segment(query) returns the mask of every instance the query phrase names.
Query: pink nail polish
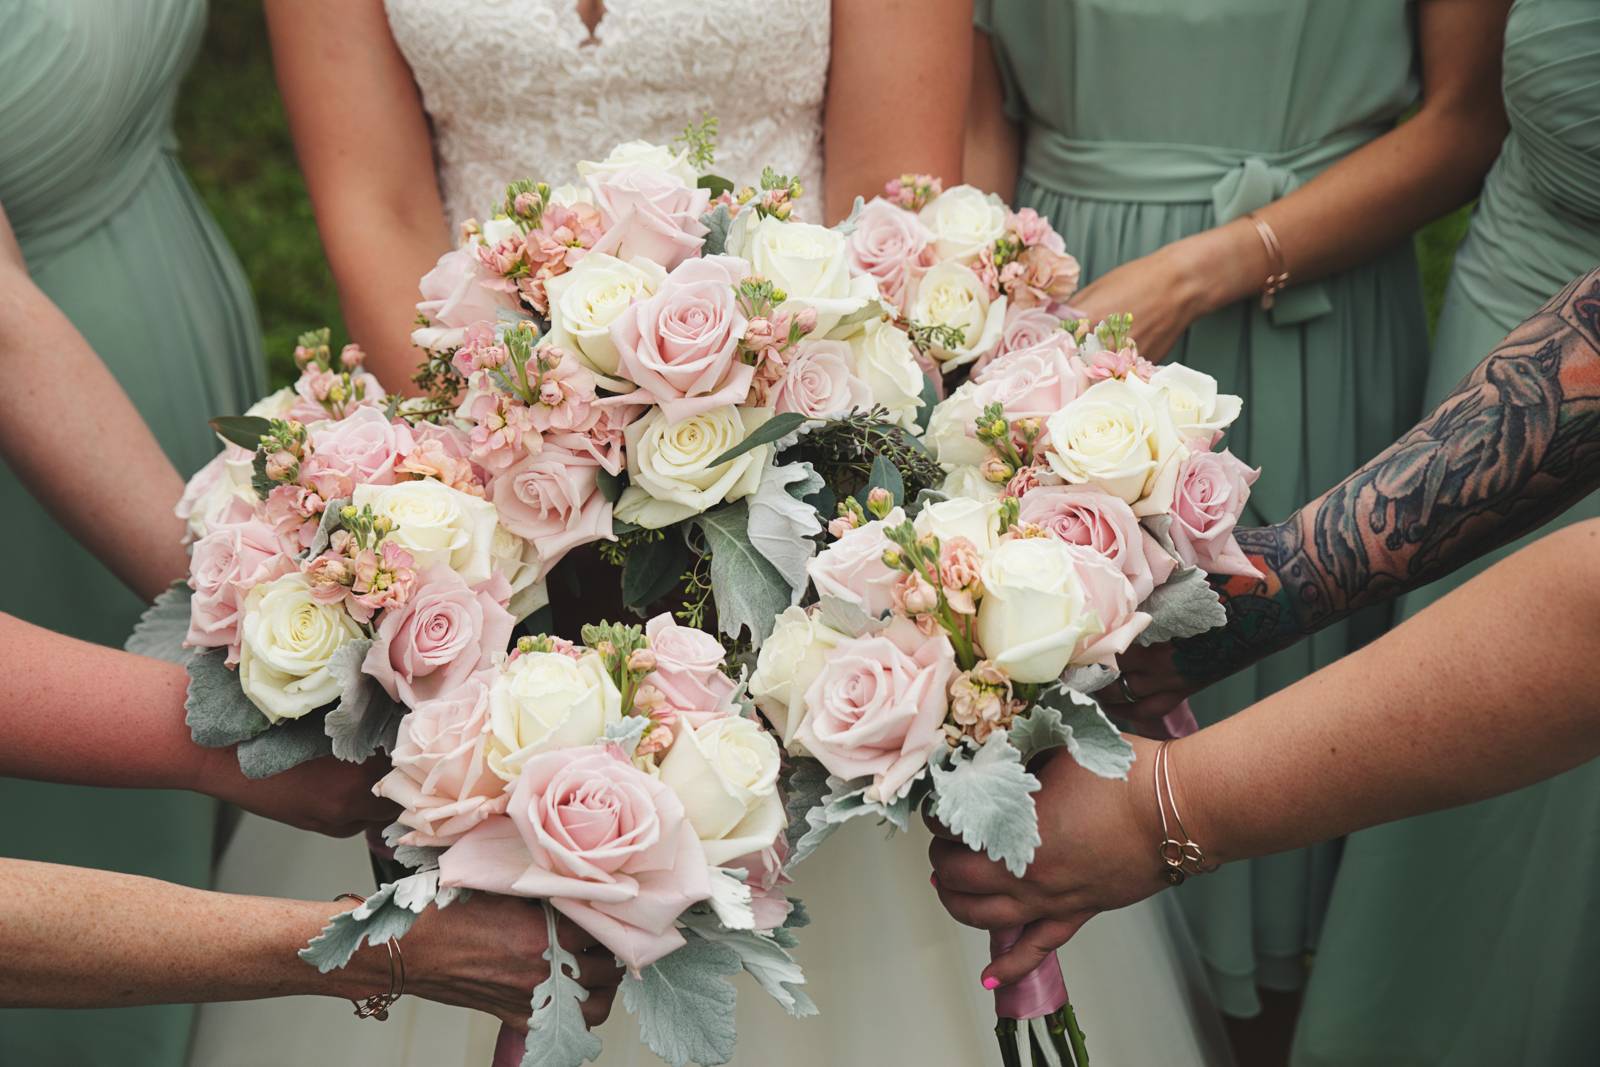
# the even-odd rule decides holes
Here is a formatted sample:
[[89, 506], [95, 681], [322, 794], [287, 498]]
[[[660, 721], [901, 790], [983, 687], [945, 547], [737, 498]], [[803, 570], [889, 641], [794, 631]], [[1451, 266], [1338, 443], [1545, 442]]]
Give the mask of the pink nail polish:
[[938, 885], [937, 876], [935, 875], [930, 875], [930, 885], [937, 889]]
[[991, 976], [982, 979], [982, 986], [987, 990], [994, 991], [1000, 984], [999, 980]]

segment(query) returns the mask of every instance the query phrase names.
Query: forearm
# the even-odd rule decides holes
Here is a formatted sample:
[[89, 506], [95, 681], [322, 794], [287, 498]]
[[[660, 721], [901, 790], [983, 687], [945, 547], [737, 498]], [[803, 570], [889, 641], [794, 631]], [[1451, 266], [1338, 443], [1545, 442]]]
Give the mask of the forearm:
[[964, 150], [963, 175], [965, 181], [983, 190], [995, 193], [1010, 203], [1015, 195], [1022, 147], [1021, 132], [1004, 112], [1004, 94], [1000, 73], [989, 35], [979, 30], [973, 30], [973, 75], [968, 108]]
[[1173, 645], [1178, 671], [1197, 683], [1226, 675], [1352, 613], [1438, 579], [1498, 547], [1535, 530], [1600, 487], [1600, 273], [1578, 279], [1500, 344], [1431, 414], [1381, 455], [1278, 525], [1239, 532], [1239, 542], [1262, 577], [1229, 579], [1221, 587], [1229, 617], [1228, 626]]
[[348, 903], [277, 900], [206, 892], [130, 875], [0, 858], [0, 959], [0, 1006], [63, 1008], [238, 1000], [302, 994], [361, 996], [388, 987], [387, 952], [369, 949], [358, 952], [347, 969], [323, 975], [295, 955], [333, 915], [352, 906]]
[[[439, 256], [449, 249], [441, 214], [429, 220], [373, 222], [379, 228], [369, 231], [367, 223], [318, 208], [317, 215], [340, 295], [341, 312], [353, 343], [360, 345], [367, 355], [366, 368], [377, 376], [387, 393], [416, 393], [412, 380], [422, 357], [410, 340], [415, 321], [419, 279], [433, 268]], [[388, 234], [374, 241], [376, 233]]]
[[1403, 817], [1480, 800], [1553, 776], [1600, 754], [1600, 661], [1593, 655], [1593, 635], [1600, 627], [1600, 522], [1588, 522], [1551, 535], [1484, 573], [1378, 641], [1221, 723], [1174, 744], [1172, 762], [1181, 809], [1191, 832], [1216, 859], [1238, 859], [1288, 849]]

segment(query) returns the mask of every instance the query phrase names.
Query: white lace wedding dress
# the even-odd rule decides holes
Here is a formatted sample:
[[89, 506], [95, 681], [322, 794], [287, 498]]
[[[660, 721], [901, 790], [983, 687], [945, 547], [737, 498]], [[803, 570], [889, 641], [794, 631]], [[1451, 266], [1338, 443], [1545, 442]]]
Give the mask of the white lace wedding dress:
[[[828, 62], [830, 0], [609, 0], [592, 34], [575, 0], [385, 0], [393, 35], [413, 70], [432, 124], [441, 183], [451, 222], [485, 214], [512, 178], [574, 181], [577, 163], [631, 138], [667, 143], [687, 124], [713, 114], [720, 121], [716, 170], [738, 183], [754, 181], [764, 164], [801, 177], [813, 212], [821, 202], [821, 113]], [[738, 1064], [768, 1067], [996, 1066], [992, 998], [978, 983], [987, 955], [986, 936], [959, 926], [944, 913], [930, 887], [924, 830], [888, 839], [878, 828], [857, 822], [841, 830], [800, 872], [795, 889], [813, 916], [799, 949], [821, 1017], [792, 1021], [750, 982], [740, 979]], [[1062, 954], [1072, 994], [1097, 1067], [1213, 1067], [1230, 1063], [1220, 1022], [1206, 994], [1194, 951], [1165, 898], [1094, 919]], [[203, 1012], [194, 1065], [240, 1067], [297, 1062], [382, 1067], [487, 1067], [496, 1028], [487, 1018], [405, 999], [387, 1024], [358, 1023], [339, 1002], [287, 1001], [210, 1007]], [[248, 819], [223, 866], [226, 889], [319, 898], [368, 884], [360, 843], [328, 842]], [[602, 1067], [657, 1065], [619, 1004], [606, 1026]]]

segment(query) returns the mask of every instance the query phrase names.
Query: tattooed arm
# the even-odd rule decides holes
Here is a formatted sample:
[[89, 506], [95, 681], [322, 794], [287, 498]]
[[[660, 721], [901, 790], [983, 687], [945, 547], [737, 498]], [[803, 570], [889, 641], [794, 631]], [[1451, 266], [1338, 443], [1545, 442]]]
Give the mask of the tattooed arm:
[[1600, 486], [1600, 275], [1599, 269], [1572, 283], [1507, 337], [1430, 415], [1378, 457], [1278, 525], [1238, 531], [1238, 541], [1262, 577], [1231, 577], [1218, 587], [1228, 613], [1228, 625], [1204, 635], [1128, 656], [1125, 669], [1140, 706], [1128, 709], [1137, 719], [1161, 714], [1185, 696], [1357, 611], [1427, 584], [1543, 525]]

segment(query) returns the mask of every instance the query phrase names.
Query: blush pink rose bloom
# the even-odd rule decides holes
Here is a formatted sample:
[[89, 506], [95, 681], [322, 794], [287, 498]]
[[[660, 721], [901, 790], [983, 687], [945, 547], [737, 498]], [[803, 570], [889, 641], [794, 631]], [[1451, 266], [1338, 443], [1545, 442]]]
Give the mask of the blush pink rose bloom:
[[898, 617], [878, 633], [842, 640], [831, 652], [805, 694], [806, 717], [795, 736], [834, 775], [847, 780], [865, 776], [874, 778], [869, 796], [887, 802], [897, 799], [923, 768], [935, 747], [943, 742], [942, 726], [947, 712], [947, 687], [957, 672], [953, 649], [944, 634], [924, 635], [912, 621]]
[[446, 847], [493, 814], [504, 813], [508, 801], [504, 781], [488, 769], [485, 755], [488, 742], [488, 694], [492, 671], [475, 674], [454, 691], [419, 704], [401, 720], [396, 747], [391, 755], [393, 769], [375, 785], [373, 792], [402, 806], [397, 821], [408, 828], [399, 843], [418, 846]]
[[709, 190], [689, 187], [676, 177], [648, 168], [632, 168], [589, 176], [588, 183], [607, 229], [592, 250], [626, 260], [637, 257], [648, 259], [670, 271], [683, 261], [699, 253], [709, 229], [699, 220], [709, 208]]
[[573, 548], [603, 539], [612, 539], [612, 504], [600, 489], [598, 480], [599, 462], [591, 457], [575, 454], [548, 443], [539, 453], [527, 455], [496, 475], [489, 481], [488, 494], [504, 527], [533, 544], [540, 557], [540, 579]]
[[496, 577], [474, 589], [449, 567], [434, 566], [420, 576], [415, 590], [407, 601], [384, 610], [361, 669], [378, 681], [393, 698], [408, 707], [445, 695], [464, 684], [473, 674], [492, 665], [494, 656], [507, 648], [515, 620], [503, 605], [511, 593], [503, 579]]
[[348, 498], [358, 484], [386, 485], [394, 483], [396, 462], [412, 450], [416, 442], [405, 422], [390, 419], [377, 407], [363, 406], [344, 419], [317, 424], [307, 435], [311, 453], [301, 465], [301, 481], [310, 486], [326, 501]]
[[1021, 497], [1017, 520], [1019, 524], [1036, 524], [1060, 540], [1092, 549], [1116, 567], [1128, 580], [1133, 589], [1136, 603], [1143, 603], [1155, 587], [1165, 583], [1178, 563], [1141, 525], [1128, 503], [1089, 485], [1036, 487]]
[[1191, 454], [1180, 467], [1171, 515], [1170, 535], [1179, 557], [1184, 563], [1196, 566], [1207, 574], [1254, 576], [1259, 574], [1237, 543], [1235, 529], [1260, 471], [1249, 466], [1228, 451], [1219, 453], [1199, 452]]
[[855, 272], [870, 275], [878, 282], [880, 294], [904, 313], [916, 280], [935, 262], [932, 234], [918, 216], [879, 197], [875, 197], [863, 207], [856, 219], [855, 228], [846, 242], [850, 265]]
[[678, 421], [717, 407], [743, 403], [750, 391], [754, 368], [739, 359], [738, 348], [747, 324], [734, 288], [749, 275], [747, 262], [727, 255], [682, 261], [667, 277], [655, 294], [629, 307], [611, 326], [611, 337], [619, 353], [619, 375], [640, 387], [636, 399], [646, 398], [660, 405], [668, 421]]
[[902, 525], [906, 519], [902, 509], [894, 508], [884, 520], [873, 520], [848, 532], [818, 553], [807, 563], [807, 573], [820, 596], [832, 596], [859, 607], [872, 617], [880, 617], [893, 607], [894, 589], [903, 572], [886, 566], [882, 558], [886, 549], [894, 547], [885, 534], [886, 527]]
[[796, 345], [771, 396], [772, 407], [776, 413], [792, 412], [815, 418], [840, 416], [856, 409], [865, 410], [872, 406], [870, 388], [854, 373], [851, 349], [846, 342], [834, 340], [805, 340]]
[[791, 881], [782, 873], [789, 853], [786, 837], [780, 832], [770, 847], [735, 859], [723, 865], [727, 869], [743, 870], [746, 874], [745, 884], [752, 892], [751, 906], [755, 917], [754, 930], [767, 933], [778, 928], [787, 920], [793, 906], [782, 887]]
[[726, 653], [720, 642], [708, 633], [676, 624], [668, 613], [663, 613], [648, 621], [645, 632], [657, 664], [655, 669], [643, 681], [652, 685], [662, 694], [665, 705], [682, 721], [697, 729], [709, 721], [733, 714], [731, 699], [737, 684], [721, 669]]
[[1042, 307], [1023, 307], [1008, 303], [1000, 340], [993, 350], [981, 357], [974, 365], [969, 379], [981, 382], [986, 368], [1010, 352], [1033, 347], [1058, 335], [1071, 338], [1061, 327], [1061, 318]]
[[227, 647], [226, 663], [231, 667], [239, 662], [243, 601], [251, 589], [296, 570], [298, 563], [273, 526], [254, 517], [242, 522], [219, 526], [193, 544], [188, 584], [194, 590], [189, 627], [184, 644], [194, 647]]
[[1085, 605], [1099, 619], [1100, 631], [1085, 634], [1076, 646], [1070, 661], [1075, 666], [1099, 665], [1114, 666], [1116, 657], [1124, 652], [1151, 622], [1151, 616], [1137, 610], [1139, 602], [1132, 585], [1122, 572], [1106, 558], [1090, 547], [1069, 545], [1073, 557], [1074, 569], [1083, 592]]
[[686, 943], [674, 924], [683, 910], [710, 897], [709, 868], [699, 841], [678, 798], [668, 786], [634, 767], [614, 744], [548, 752], [527, 761], [511, 793], [507, 815], [492, 817], [470, 831], [440, 857], [442, 885], [547, 900], [634, 970], [647, 966]]
[[174, 510], [175, 516], [186, 525], [185, 543], [192, 540], [197, 527], [204, 523], [231, 524], [248, 521], [252, 517], [254, 509], [250, 501], [236, 496], [231, 497], [218, 514], [202, 514], [197, 517], [196, 512], [206, 507], [208, 499], [228, 476], [227, 462], [248, 461], [252, 454], [230, 443], [190, 478]]
[[450, 330], [459, 330], [478, 322], [494, 322], [501, 310], [513, 311], [517, 308], [515, 295], [490, 285], [493, 280], [484, 271], [475, 252], [469, 248], [459, 248], [442, 255], [434, 266], [419, 282], [421, 299], [416, 308], [433, 326]]
[[1076, 356], [1077, 347], [1069, 335], [1060, 330], [1033, 347], [1013, 351], [987, 365], [973, 399], [981, 410], [991, 403], [1000, 402], [1009, 420], [1027, 417], [1048, 418], [1082, 394], [1089, 384], [1084, 365]]

